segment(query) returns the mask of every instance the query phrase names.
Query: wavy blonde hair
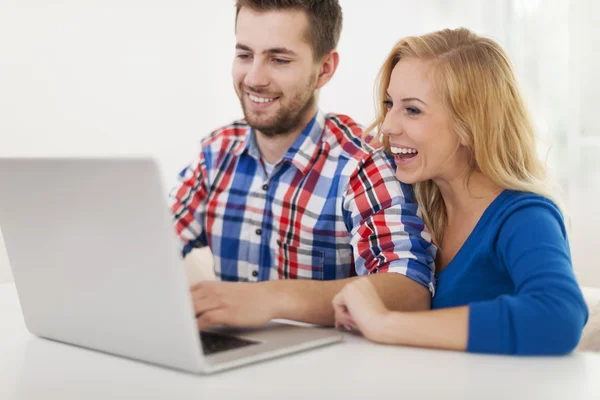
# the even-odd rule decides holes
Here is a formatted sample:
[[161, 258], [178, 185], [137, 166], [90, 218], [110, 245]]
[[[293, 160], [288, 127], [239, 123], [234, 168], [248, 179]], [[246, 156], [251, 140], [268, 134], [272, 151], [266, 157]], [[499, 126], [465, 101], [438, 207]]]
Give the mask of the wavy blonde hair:
[[[388, 137], [381, 138], [380, 128], [386, 116], [384, 104], [393, 69], [401, 59], [410, 57], [431, 62], [433, 83], [450, 115], [450, 126], [469, 149], [472, 157], [470, 161], [471, 171], [478, 170], [501, 188], [539, 194], [558, 202], [554, 187], [549, 182], [544, 164], [536, 153], [536, 137], [532, 123], [520, 94], [512, 66], [504, 50], [493, 40], [479, 36], [464, 28], [452, 30], [447, 29], [423, 35], [404, 38], [395, 45], [380, 70], [376, 86], [376, 120], [364, 133], [377, 132], [377, 137], [389, 152]], [[416, 199], [421, 209], [423, 220], [432, 233], [435, 243], [440, 244], [447, 218], [444, 201], [439, 188], [431, 179], [414, 185]]]

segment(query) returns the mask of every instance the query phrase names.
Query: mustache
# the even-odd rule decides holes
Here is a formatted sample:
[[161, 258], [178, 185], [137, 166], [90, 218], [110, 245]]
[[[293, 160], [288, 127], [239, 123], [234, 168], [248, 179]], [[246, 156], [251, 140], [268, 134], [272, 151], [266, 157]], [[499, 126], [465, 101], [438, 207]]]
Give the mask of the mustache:
[[262, 95], [266, 97], [280, 97], [280, 95], [279, 94], [271, 93], [265, 89], [263, 88], [257, 88], [249, 86], [243, 85], [241, 85], [241, 90], [247, 93], [255, 94], [258, 95]]

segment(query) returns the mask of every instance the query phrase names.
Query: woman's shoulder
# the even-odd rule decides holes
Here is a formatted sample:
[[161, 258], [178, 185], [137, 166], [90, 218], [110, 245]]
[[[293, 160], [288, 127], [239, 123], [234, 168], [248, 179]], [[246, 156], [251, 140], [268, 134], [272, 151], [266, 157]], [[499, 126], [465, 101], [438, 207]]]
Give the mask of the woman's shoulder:
[[547, 197], [538, 194], [511, 190], [505, 190], [502, 194], [502, 198], [497, 208], [495, 221], [498, 234], [504, 231], [513, 232], [517, 230], [524, 232], [538, 233], [545, 228], [556, 227], [566, 234], [564, 219], [563, 215], [558, 205], [552, 200]]
[[524, 192], [511, 190], [505, 190], [502, 194], [503, 198], [498, 210], [507, 217], [515, 214], [516, 213], [521, 216], [536, 215], [547, 213], [555, 214], [563, 217], [559, 207], [555, 202], [549, 198], [535, 193]]

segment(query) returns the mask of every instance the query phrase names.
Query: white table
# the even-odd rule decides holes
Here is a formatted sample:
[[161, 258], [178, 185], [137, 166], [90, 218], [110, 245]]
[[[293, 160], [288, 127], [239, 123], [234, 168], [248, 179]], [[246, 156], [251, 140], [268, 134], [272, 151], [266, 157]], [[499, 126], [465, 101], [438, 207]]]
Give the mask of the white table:
[[0, 289], [0, 399], [141, 399], [337, 399], [415, 399], [428, 398], [444, 400], [453, 399], [600, 399], [600, 353], [575, 353], [567, 357], [525, 358], [475, 355], [372, 344], [357, 336], [347, 334], [343, 343], [333, 345], [208, 376], [193, 375], [124, 359], [35, 337], [26, 331], [14, 284], [1, 284]]

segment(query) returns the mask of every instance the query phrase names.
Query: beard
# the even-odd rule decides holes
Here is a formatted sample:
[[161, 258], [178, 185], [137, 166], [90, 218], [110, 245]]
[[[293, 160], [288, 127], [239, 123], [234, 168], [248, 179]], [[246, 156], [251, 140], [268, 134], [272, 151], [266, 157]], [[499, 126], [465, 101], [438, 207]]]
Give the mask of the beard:
[[[243, 85], [239, 85], [238, 94], [246, 122], [254, 129], [259, 131], [267, 137], [273, 137], [287, 134], [297, 129], [304, 119], [306, 114], [316, 103], [316, 96], [315, 91], [316, 79], [310, 79], [308, 83], [294, 93], [287, 100], [285, 95], [278, 97], [279, 107], [275, 112], [270, 110], [262, 111], [254, 111], [247, 108], [246, 101], [252, 101], [246, 99], [246, 92]], [[261, 95], [268, 95], [264, 89], [259, 89], [245, 86], [250, 92]]]

